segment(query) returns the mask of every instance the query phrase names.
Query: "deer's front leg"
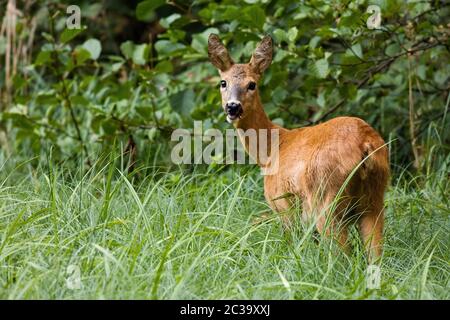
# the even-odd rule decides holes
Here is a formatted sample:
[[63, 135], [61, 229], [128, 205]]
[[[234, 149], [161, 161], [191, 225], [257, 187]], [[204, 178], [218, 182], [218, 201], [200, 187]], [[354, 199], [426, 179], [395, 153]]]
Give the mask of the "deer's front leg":
[[325, 236], [330, 237], [337, 241], [344, 251], [347, 254], [351, 253], [351, 247], [348, 241], [348, 229], [347, 225], [339, 225], [336, 221], [332, 221], [332, 220], [328, 222], [326, 216], [320, 216], [316, 224], [317, 230], [321, 236]]
[[280, 199], [276, 200], [272, 199], [268, 202], [272, 210], [278, 213], [280, 217], [282, 224], [283, 229], [286, 233], [292, 230], [293, 224], [292, 219], [292, 215], [290, 211], [290, 207], [289, 203], [285, 200], [284, 199]]

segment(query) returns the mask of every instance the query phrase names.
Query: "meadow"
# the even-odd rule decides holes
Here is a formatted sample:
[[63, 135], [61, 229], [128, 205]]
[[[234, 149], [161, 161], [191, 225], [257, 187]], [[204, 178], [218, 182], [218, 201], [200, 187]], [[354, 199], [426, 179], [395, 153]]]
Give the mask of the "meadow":
[[[315, 241], [312, 229], [299, 224], [292, 234], [284, 234], [277, 214], [271, 212], [264, 200], [262, 190], [262, 177], [256, 169], [249, 166], [219, 167], [189, 172], [158, 167], [140, 167], [130, 174], [124, 169], [124, 160], [102, 156], [89, 170], [52, 163], [51, 157], [34, 168], [29, 161], [1, 158], [0, 209], [0, 228], [2, 232], [0, 247], [0, 298], [5, 299], [449, 299], [450, 260], [449, 217], [449, 190], [448, 167], [420, 176], [412, 176], [406, 172], [394, 177], [386, 198], [385, 248], [381, 264], [381, 285], [379, 289], [367, 289], [367, 262], [355, 229], [352, 229], [353, 254], [345, 255], [334, 242], [326, 239]], [[80, 282], [71, 281], [79, 274]]]

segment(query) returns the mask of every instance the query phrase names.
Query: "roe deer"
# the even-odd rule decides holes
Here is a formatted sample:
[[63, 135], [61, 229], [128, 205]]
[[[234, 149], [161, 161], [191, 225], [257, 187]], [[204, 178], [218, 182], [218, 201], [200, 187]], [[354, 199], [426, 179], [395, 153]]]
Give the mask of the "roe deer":
[[[208, 53], [211, 63], [220, 71], [222, 104], [228, 120], [237, 129], [246, 151], [249, 152], [247, 141], [242, 135], [243, 130], [255, 129], [279, 130], [278, 160], [279, 164], [276, 173], [264, 176], [264, 195], [271, 208], [278, 212], [287, 211], [293, 204], [293, 197], [282, 196], [289, 193], [302, 201], [302, 219], [314, 219], [317, 230], [320, 234], [334, 237], [347, 252], [348, 221], [350, 217], [358, 221], [360, 234], [368, 252], [369, 263], [381, 257], [384, 217], [384, 193], [388, 183], [389, 173], [388, 151], [384, 141], [374, 129], [361, 119], [354, 117], [338, 117], [318, 125], [289, 130], [278, 126], [270, 121], [261, 104], [257, 83], [265, 70], [271, 65], [273, 49], [271, 36], [265, 36], [258, 46], [247, 64], [235, 64], [217, 35], [211, 34], [208, 40]], [[291, 226], [293, 216], [282, 214], [281, 218], [285, 229]]]

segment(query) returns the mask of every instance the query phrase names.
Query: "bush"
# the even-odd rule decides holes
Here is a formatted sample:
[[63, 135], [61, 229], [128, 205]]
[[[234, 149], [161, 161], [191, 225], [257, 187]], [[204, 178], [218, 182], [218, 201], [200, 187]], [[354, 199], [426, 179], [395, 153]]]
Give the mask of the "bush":
[[[1, 128], [12, 137], [13, 149], [25, 149], [34, 154], [53, 146], [54, 156], [65, 159], [84, 154], [89, 162], [89, 154], [100, 148], [108, 148], [115, 139], [120, 140], [141, 157], [144, 146], [167, 145], [172, 129], [179, 127], [192, 127], [193, 120], [204, 120], [204, 127], [226, 127], [225, 118], [219, 106], [218, 75], [207, 59], [207, 37], [212, 32], [218, 33], [226, 43], [236, 61], [247, 62], [252, 51], [263, 34], [271, 34], [276, 45], [274, 60], [262, 81], [261, 92], [266, 111], [273, 120], [287, 127], [310, 125], [338, 115], [353, 115], [361, 117], [373, 125], [388, 140], [392, 140], [392, 159], [395, 164], [404, 165], [413, 162], [417, 168], [424, 167], [429, 149], [435, 144], [446, 145], [449, 140], [447, 109], [449, 102], [449, 24], [445, 25], [450, 8], [444, 1], [417, 2], [391, 1], [375, 1], [381, 13], [380, 28], [368, 29], [367, 22], [374, 18], [376, 13], [367, 11], [369, 4], [366, 0], [349, 2], [261, 0], [249, 1], [150, 1], [126, 4], [121, 1], [80, 1], [82, 30], [65, 30], [67, 1], [47, 1], [17, 9], [22, 13], [15, 28], [16, 36], [12, 46], [32, 50], [13, 71], [1, 68], [0, 83], [6, 88], [2, 91]], [[5, 43], [13, 41], [5, 33], [0, 36], [0, 55], [6, 55]]]

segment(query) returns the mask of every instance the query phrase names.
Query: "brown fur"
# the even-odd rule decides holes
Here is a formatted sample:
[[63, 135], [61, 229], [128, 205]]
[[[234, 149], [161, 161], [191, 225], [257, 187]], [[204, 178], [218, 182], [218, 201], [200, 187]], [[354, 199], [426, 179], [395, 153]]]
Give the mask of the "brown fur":
[[[353, 117], [339, 117], [318, 125], [290, 130], [279, 127], [269, 120], [260, 101], [258, 89], [252, 91], [246, 90], [250, 81], [258, 82], [263, 71], [270, 65], [272, 57], [272, 40], [266, 36], [256, 50], [248, 64], [234, 64], [225, 48], [215, 34], [209, 37], [209, 54], [211, 61], [219, 70], [222, 80], [226, 81], [228, 87], [237, 85], [240, 89], [239, 101], [242, 105], [243, 111], [241, 118], [232, 123], [238, 129], [280, 129], [279, 148], [279, 169], [276, 174], [264, 176], [264, 195], [271, 207], [278, 212], [284, 212], [293, 206], [293, 198], [282, 196], [286, 194], [293, 194], [302, 201], [303, 212], [301, 214], [304, 220], [314, 219], [318, 232], [324, 235], [332, 235], [348, 251], [347, 233], [349, 217], [356, 218], [362, 239], [367, 247], [370, 261], [380, 257], [382, 252], [382, 238], [384, 218], [384, 193], [388, 183], [389, 173], [388, 151], [382, 138], [374, 129], [361, 119]], [[292, 216], [282, 214], [284, 228], [289, 229], [292, 224]], [[345, 181], [359, 164], [358, 168], [336, 201], [334, 201]], [[224, 107], [229, 98], [228, 88], [222, 88], [222, 102]], [[243, 144], [248, 148], [246, 139], [240, 137]]]

